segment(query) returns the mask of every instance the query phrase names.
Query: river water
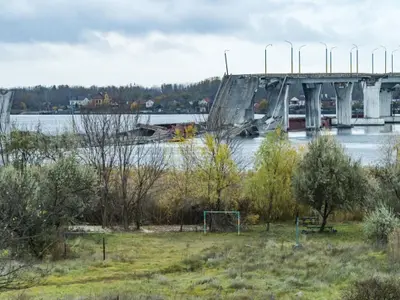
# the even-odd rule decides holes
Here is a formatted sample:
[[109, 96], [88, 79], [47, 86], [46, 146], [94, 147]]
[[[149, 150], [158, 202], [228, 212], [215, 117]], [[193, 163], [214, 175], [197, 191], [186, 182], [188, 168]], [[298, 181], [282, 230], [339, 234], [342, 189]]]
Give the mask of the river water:
[[[382, 157], [382, 148], [389, 140], [400, 136], [400, 125], [386, 125], [384, 126], [356, 127], [349, 129], [332, 129], [326, 132], [326, 134], [332, 134], [341, 142], [348, 154], [357, 159], [361, 159], [362, 165], [377, 164]], [[15, 123], [17, 127], [26, 130], [34, 129], [39, 122], [41, 128], [44, 132], [53, 133], [63, 131], [72, 128], [72, 117], [69, 115], [11, 115], [11, 122]], [[179, 123], [197, 121], [202, 121], [206, 118], [201, 115], [182, 115], [147, 115], [143, 118], [149, 118], [150, 124], [156, 124]], [[243, 156], [250, 162], [262, 141], [262, 137], [250, 139], [243, 139], [241, 150]], [[306, 132], [289, 132], [289, 140], [295, 145], [301, 145], [306, 144], [313, 138], [306, 135]], [[79, 124], [80, 115], [74, 115], [75, 121]], [[165, 146], [173, 148], [177, 145], [170, 143]], [[256, 115], [256, 119], [262, 117], [261, 115]], [[145, 123], [147, 119], [142, 121]]]

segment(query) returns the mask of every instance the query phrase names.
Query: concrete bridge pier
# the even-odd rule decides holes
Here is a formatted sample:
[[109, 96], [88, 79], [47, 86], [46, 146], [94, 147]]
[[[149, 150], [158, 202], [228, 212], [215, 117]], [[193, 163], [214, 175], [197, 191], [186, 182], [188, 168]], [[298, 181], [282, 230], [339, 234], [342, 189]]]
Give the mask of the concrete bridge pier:
[[285, 87], [283, 87], [283, 90], [281, 96], [280, 94], [281, 88], [282, 90], [282, 85], [283, 83], [281, 79], [274, 79], [276, 78], [269, 80], [265, 85], [266, 97], [268, 101], [268, 105], [266, 115], [268, 117], [284, 117], [285, 111], [284, 105], [282, 105], [282, 100], [284, 96], [285, 91]]
[[383, 84], [382, 83], [379, 97], [380, 107], [380, 117], [387, 117], [392, 116], [392, 105], [393, 93], [394, 84]]
[[378, 79], [374, 81], [366, 81], [362, 82], [363, 91], [364, 99], [364, 118], [369, 119], [374, 119], [378, 120], [380, 117], [380, 96], [381, 84], [381, 79]]
[[321, 129], [321, 110], [320, 95], [321, 91], [322, 83], [315, 83], [309, 84], [304, 82], [302, 85], [305, 97], [305, 107], [306, 111], [305, 115], [306, 119], [306, 130], [314, 131]]
[[289, 128], [289, 95], [290, 85], [288, 84], [287, 83], [284, 89], [284, 97], [283, 99], [284, 103], [283, 108], [284, 106], [283, 123], [283, 129], [287, 132]]
[[344, 83], [340, 83], [334, 82], [334, 86], [336, 94], [336, 108], [337, 122], [337, 126], [343, 128], [348, 128], [352, 127], [352, 120], [351, 122], [352, 114], [352, 95], [354, 84], [351, 82]]
[[[8, 135], [10, 132], [10, 112], [12, 104], [13, 96], [13, 92], [11, 91], [4, 90], [0, 90], [0, 134]], [[8, 159], [9, 158], [5, 156], [0, 153], [0, 166], [6, 164]], [[3, 147], [5, 145], [0, 145], [0, 152]], [[0, 141], [1, 144], [3, 142], [1, 141]]]

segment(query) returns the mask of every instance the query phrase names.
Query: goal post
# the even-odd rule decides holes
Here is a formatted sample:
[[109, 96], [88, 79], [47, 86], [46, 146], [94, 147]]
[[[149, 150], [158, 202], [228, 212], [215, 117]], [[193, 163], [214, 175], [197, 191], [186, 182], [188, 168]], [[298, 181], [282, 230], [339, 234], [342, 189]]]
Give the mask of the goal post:
[[208, 233], [207, 232], [207, 214], [233, 214], [237, 216], [237, 234], [240, 235], [240, 211], [203, 211], [204, 230], [204, 234]]

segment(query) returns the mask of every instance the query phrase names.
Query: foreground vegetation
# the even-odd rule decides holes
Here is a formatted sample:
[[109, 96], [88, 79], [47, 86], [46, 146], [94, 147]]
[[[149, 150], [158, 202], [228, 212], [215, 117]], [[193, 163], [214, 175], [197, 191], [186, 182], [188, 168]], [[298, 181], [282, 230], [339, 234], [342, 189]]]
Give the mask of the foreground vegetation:
[[[347, 156], [342, 146], [331, 136], [323, 134], [317, 137], [304, 149], [296, 149], [279, 128], [267, 136], [255, 155], [253, 168], [248, 170], [241, 160], [239, 139], [232, 138], [228, 129], [219, 128], [203, 136], [201, 145], [190, 139], [182, 142], [178, 148], [178, 159], [172, 163], [171, 153], [161, 143], [143, 144], [137, 126], [139, 117], [131, 115], [83, 115], [79, 138], [76, 133], [49, 137], [38, 131], [29, 133], [13, 130], [10, 135], [1, 134], [0, 206], [0, 291], [12, 290], [43, 298], [85, 295], [100, 297], [108, 293], [120, 293], [169, 298], [273, 298], [339, 299], [342, 291], [347, 290], [346, 300], [369, 299], [392, 299], [386, 294], [377, 295], [376, 291], [388, 291], [393, 295], [400, 287], [400, 282], [386, 281], [385, 276], [399, 277], [390, 267], [400, 263], [400, 223], [396, 214], [400, 213], [400, 143], [395, 139], [384, 148], [381, 166], [365, 168]], [[145, 225], [176, 225], [181, 232], [188, 225], [197, 226], [203, 223], [203, 211], [240, 211], [243, 230], [259, 224], [266, 225], [235, 236], [237, 218], [228, 214], [209, 215], [205, 225], [211, 235], [204, 236], [200, 233], [147, 233]], [[294, 247], [294, 220], [305, 215], [317, 216], [320, 220], [318, 227], [319, 234], [302, 236], [302, 247]], [[101, 262], [103, 239], [96, 234], [70, 235], [71, 225], [94, 225], [106, 232], [117, 230], [124, 233], [106, 235], [106, 260]], [[337, 235], [326, 235], [325, 230], [331, 222], [357, 220], [363, 223], [352, 225], [336, 224]], [[131, 132], [138, 143], [126, 143], [124, 137]], [[367, 290], [368, 282], [385, 287]], [[377, 279], [370, 277], [363, 279], [376, 273]], [[288, 221], [292, 224], [280, 225]]]
[[68, 259], [52, 264], [51, 273], [40, 281], [35, 287], [21, 291], [4, 293], [0, 298], [7, 299], [23, 294], [28, 299], [75, 299], [76, 295], [92, 297], [88, 299], [114, 299], [118, 295], [123, 299], [139, 299], [140, 295], [150, 297], [145, 299], [296, 299], [296, 295], [304, 299], [340, 299], [344, 289], [353, 282], [375, 275], [386, 274], [392, 276], [400, 276], [399, 269], [391, 265], [385, 251], [371, 246], [363, 241], [361, 224], [335, 224], [338, 234], [312, 235], [301, 236], [302, 249], [293, 249], [295, 242], [295, 229], [293, 224], [276, 224], [273, 231], [266, 233], [264, 227], [255, 227], [239, 236], [233, 233], [213, 233], [205, 235], [201, 232], [165, 233], [118, 233], [106, 235], [107, 261], [102, 261], [101, 235], [87, 236], [69, 240], [68, 244], [71, 252]]

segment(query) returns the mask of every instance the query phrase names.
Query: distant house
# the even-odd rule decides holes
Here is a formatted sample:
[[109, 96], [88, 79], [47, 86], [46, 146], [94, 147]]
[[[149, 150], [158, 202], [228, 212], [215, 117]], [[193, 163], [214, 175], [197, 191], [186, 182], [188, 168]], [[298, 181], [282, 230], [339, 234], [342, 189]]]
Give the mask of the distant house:
[[95, 106], [101, 105], [103, 101], [104, 97], [102, 93], [99, 93], [90, 97], [92, 98], [90, 100], [92, 105]]
[[289, 106], [303, 106], [305, 105], [305, 101], [304, 99], [302, 100], [298, 99], [300, 98], [294, 97], [290, 99], [289, 102]]
[[154, 101], [150, 99], [146, 101], [145, 104], [146, 109], [148, 109], [153, 108], [154, 102]]
[[88, 105], [90, 102], [90, 101], [87, 97], [83, 96], [78, 96], [76, 97], [71, 97], [69, 101], [70, 108], [71, 107], [80, 107]]
[[199, 101], [198, 100], [198, 104], [200, 112], [207, 112], [209, 108], [211, 103], [211, 99], [207, 97], [203, 99]]
[[112, 103], [112, 99], [108, 96], [107, 92], [105, 93], [100, 92], [92, 96], [91, 97], [90, 101], [93, 106], [96, 106], [110, 104]]

